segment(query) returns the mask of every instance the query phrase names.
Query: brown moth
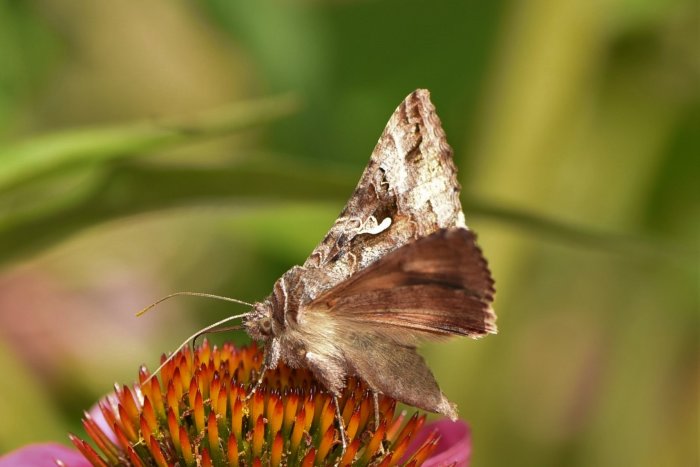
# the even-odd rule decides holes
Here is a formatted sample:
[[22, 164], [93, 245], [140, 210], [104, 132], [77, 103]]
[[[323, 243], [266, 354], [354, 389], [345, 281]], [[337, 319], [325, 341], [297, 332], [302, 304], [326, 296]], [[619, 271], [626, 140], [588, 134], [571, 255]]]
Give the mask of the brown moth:
[[271, 295], [253, 306], [253, 311], [244, 318], [244, 326], [250, 336], [265, 343], [264, 370], [276, 367], [280, 359], [292, 367], [307, 367], [334, 396], [339, 396], [349, 375], [355, 375], [365, 381], [375, 394], [383, 394], [418, 408], [456, 418], [456, 408], [442, 393], [431, 371], [416, 350], [416, 344], [421, 341], [456, 335], [477, 337], [496, 332], [495, 315], [492, 309], [494, 282], [474, 235], [466, 226], [459, 197], [460, 186], [457, 181], [451, 150], [427, 90], [417, 90], [406, 97], [391, 117], [352, 196], [327, 234], [302, 266], [294, 266], [275, 283]]
[[[494, 282], [474, 234], [466, 227], [459, 197], [460, 190], [450, 147], [427, 90], [417, 90], [406, 97], [391, 117], [352, 196], [325, 237], [301, 266], [294, 266], [277, 280], [269, 297], [254, 304], [251, 312], [229, 317], [200, 330], [181, 345], [178, 351], [201, 334], [241, 328], [237, 326], [221, 328], [222, 324], [240, 318], [244, 319], [243, 326], [251, 337], [264, 342], [265, 356], [257, 384], [251, 390], [251, 395], [262, 382], [265, 371], [276, 367], [281, 359], [290, 366], [310, 369], [321, 383], [337, 398], [351, 375], [362, 378], [374, 393], [375, 424], [378, 420], [378, 395], [383, 394], [413, 406], [457, 419], [456, 407], [442, 393], [432, 373], [415, 348], [420, 341], [453, 336], [479, 337], [496, 332], [495, 315], [491, 307], [494, 293]], [[145, 308], [142, 313], [164, 300], [176, 295], [198, 295], [245, 303], [234, 299], [190, 292], [180, 292], [168, 296]], [[342, 418], [338, 415], [342, 444], [346, 443]]]

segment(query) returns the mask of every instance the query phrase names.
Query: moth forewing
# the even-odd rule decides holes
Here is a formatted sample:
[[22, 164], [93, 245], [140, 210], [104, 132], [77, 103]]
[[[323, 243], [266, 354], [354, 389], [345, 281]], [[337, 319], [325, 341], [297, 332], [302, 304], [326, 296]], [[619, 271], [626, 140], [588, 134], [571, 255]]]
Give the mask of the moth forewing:
[[[442, 228], [465, 227], [464, 216], [459, 198], [460, 187], [450, 147], [427, 90], [419, 89], [408, 95], [391, 116], [375, 147], [355, 190], [328, 233], [310, 255], [301, 268], [306, 281], [305, 292], [311, 300], [328, 290], [349, 279], [355, 274], [392, 251], [419, 238], [429, 235]], [[302, 308], [288, 310], [293, 320]]]

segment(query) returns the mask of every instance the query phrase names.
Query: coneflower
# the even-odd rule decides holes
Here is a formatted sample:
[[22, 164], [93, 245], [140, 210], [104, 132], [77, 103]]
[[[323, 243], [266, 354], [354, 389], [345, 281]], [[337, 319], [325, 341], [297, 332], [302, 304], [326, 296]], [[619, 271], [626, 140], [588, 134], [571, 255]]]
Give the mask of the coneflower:
[[[360, 380], [351, 377], [339, 402], [340, 413], [346, 430], [347, 448], [343, 451], [333, 398], [322, 388], [309, 371], [281, 366], [266, 373], [262, 384], [252, 395], [250, 389], [257, 378], [263, 357], [262, 351], [254, 344], [244, 347], [224, 344], [220, 349], [205, 342], [195, 350], [185, 349], [163, 367], [159, 375], [151, 375], [143, 366], [138, 373], [139, 385], [119, 386], [82, 420], [89, 442], [71, 434], [70, 439], [87, 461], [94, 466], [322, 466], [467, 465], [470, 452], [468, 428], [461, 422], [441, 421], [434, 430], [424, 428], [425, 416], [416, 413], [409, 417], [403, 412], [397, 413], [395, 400], [380, 396], [378, 421], [374, 421], [372, 394]], [[59, 464], [76, 465], [73, 454], [59, 455], [55, 445], [40, 445], [22, 452], [36, 456], [39, 449], [46, 449]], [[0, 459], [0, 467], [37, 464], [22, 464], [18, 452]]]
[[437, 434], [431, 435], [409, 458], [403, 459], [412, 436], [423, 424], [425, 417], [415, 415], [406, 421], [404, 415], [395, 416], [396, 401], [381, 397], [378, 429], [374, 429], [371, 392], [357, 379], [350, 379], [340, 402], [340, 409], [346, 429], [348, 444], [343, 454], [332, 397], [320, 388], [310, 372], [281, 365], [266, 374], [262, 384], [254, 394], [248, 395], [262, 361], [262, 351], [255, 345], [239, 348], [227, 343], [220, 348], [211, 347], [206, 342], [194, 351], [185, 349], [161, 370], [160, 378], [150, 375], [144, 367], [139, 372], [140, 385], [117, 387], [113, 398], [107, 398], [98, 405], [108, 428], [102, 428], [88, 414], [82, 422], [95, 447], [71, 434], [71, 440], [89, 461], [96, 466], [123, 465], [148, 466], [269, 465], [273, 466], [352, 465], [421, 465], [437, 445]]

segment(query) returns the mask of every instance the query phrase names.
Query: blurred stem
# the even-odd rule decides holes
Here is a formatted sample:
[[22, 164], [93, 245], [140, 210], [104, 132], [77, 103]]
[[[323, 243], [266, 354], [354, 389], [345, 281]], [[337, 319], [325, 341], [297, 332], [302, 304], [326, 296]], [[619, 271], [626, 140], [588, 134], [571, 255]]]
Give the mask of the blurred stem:
[[554, 239], [564, 243], [605, 251], [630, 255], [637, 254], [656, 256], [684, 260], [690, 258], [695, 258], [698, 253], [689, 246], [653, 238], [643, 236], [597, 231], [587, 227], [579, 226], [536, 215], [530, 212], [492, 203], [469, 196], [463, 203], [465, 210], [469, 215], [487, 217], [514, 227], [520, 228], [530, 233]]
[[[92, 192], [71, 204], [67, 203], [48, 213], [44, 212], [33, 217], [25, 215], [18, 219], [7, 216], [0, 220], [0, 264], [27, 257], [55, 244], [85, 228], [104, 222], [142, 213], [188, 206], [230, 202], [297, 200], [311, 200], [337, 201], [339, 209], [353, 188], [354, 179], [328, 171], [283, 163], [258, 160], [233, 167], [195, 168], [151, 167], [133, 164], [125, 164], [115, 167], [98, 183], [93, 184]], [[594, 232], [588, 229], [565, 224], [529, 213], [481, 201], [470, 197], [465, 200], [465, 208], [470, 217], [483, 216], [523, 229], [538, 235], [545, 235], [566, 243], [616, 252], [631, 253], [645, 252], [679, 257], [686, 253], [657, 241], [622, 235]]]
[[299, 106], [298, 100], [289, 94], [236, 103], [223, 108], [185, 117], [158, 119], [106, 127], [75, 129], [34, 137], [26, 141], [0, 147], [0, 194], [27, 182], [77, 166], [98, 166], [112, 160], [138, 157], [158, 149], [163, 149], [176, 145], [225, 134], [270, 122], [293, 113]]

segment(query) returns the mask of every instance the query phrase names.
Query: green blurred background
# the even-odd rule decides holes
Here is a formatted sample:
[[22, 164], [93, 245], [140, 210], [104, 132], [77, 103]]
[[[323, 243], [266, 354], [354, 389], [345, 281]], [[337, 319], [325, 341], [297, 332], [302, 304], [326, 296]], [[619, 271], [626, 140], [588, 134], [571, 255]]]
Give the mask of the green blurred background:
[[151, 365], [198, 327], [242, 310], [234, 305], [183, 297], [138, 320], [133, 313], [154, 299], [175, 290], [198, 290], [250, 300], [263, 298], [282, 271], [303, 261], [331, 224], [351, 192], [388, 117], [404, 97], [418, 86], [430, 89], [459, 164], [467, 223], [478, 232], [496, 279], [500, 334], [479, 341], [455, 340], [422, 348], [442, 387], [474, 429], [474, 465], [591, 466], [698, 466], [698, 241], [700, 230], [700, 132], [698, 3], [691, 0], [369, 1], [258, 0], [0, 1], [0, 445], [0, 453], [31, 441], [66, 441], [67, 430], [80, 431], [80, 414], [115, 383], [134, 380], [139, 363]]

